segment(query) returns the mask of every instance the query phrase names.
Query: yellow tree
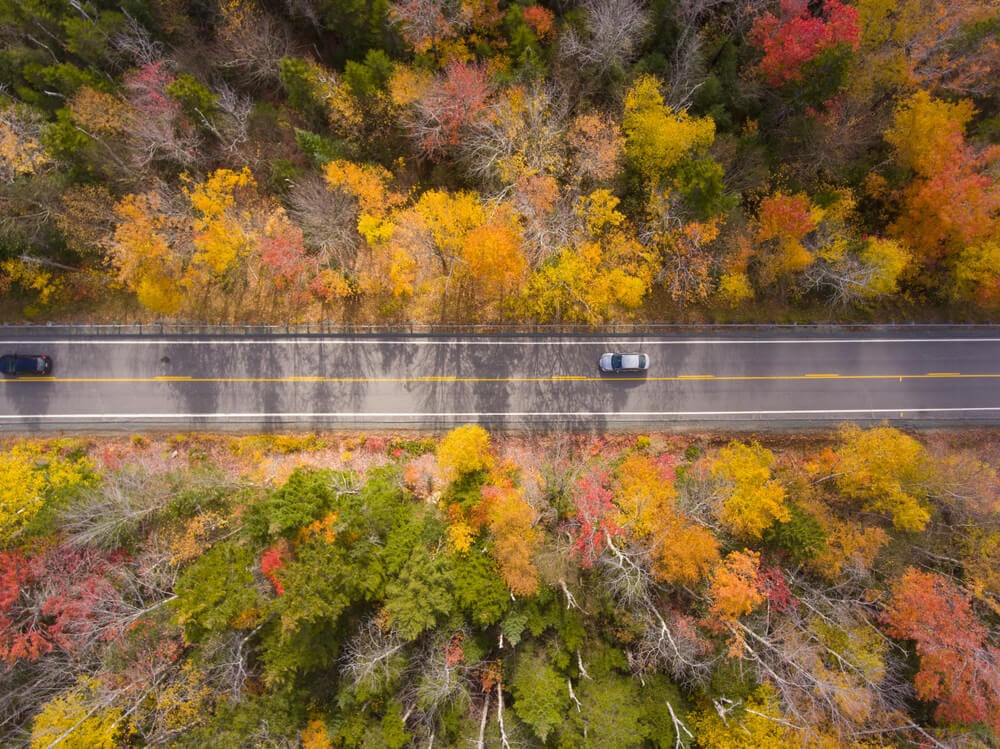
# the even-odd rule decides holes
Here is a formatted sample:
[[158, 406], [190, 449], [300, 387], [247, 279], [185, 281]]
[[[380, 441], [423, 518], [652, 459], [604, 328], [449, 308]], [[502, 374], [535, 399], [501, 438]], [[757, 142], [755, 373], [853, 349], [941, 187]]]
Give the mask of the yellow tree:
[[23, 441], [0, 453], [0, 549], [10, 543], [39, 512], [46, 501], [61, 492], [74, 488], [92, 484], [97, 478], [90, 460], [85, 457], [65, 457], [57, 447], [48, 448], [41, 442]]
[[649, 75], [641, 75], [626, 94], [622, 127], [625, 138], [625, 154], [630, 163], [654, 188], [666, 186], [675, 169], [682, 161], [707, 150], [714, 143], [715, 127], [712, 117], [692, 118], [685, 112], [675, 112], [664, 102], [658, 79]]
[[932, 465], [923, 447], [918, 441], [894, 428], [885, 426], [863, 430], [855, 425], [846, 425], [839, 432], [840, 444], [836, 451], [838, 461], [834, 467], [834, 481], [838, 489], [847, 496], [860, 501], [862, 509], [889, 515], [896, 529], [914, 532], [922, 531], [930, 518], [930, 512], [925, 503], [927, 486], [931, 483]]
[[748, 444], [734, 442], [720, 450], [712, 466], [712, 475], [723, 482], [725, 488], [719, 518], [728, 530], [738, 537], [753, 540], [761, 538], [763, 531], [776, 521], [785, 522], [790, 519], [791, 515], [786, 503], [786, 491], [783, 485], [771, 476], [771, 467], [774, 461], [773, 453], [755, 442]]
[[650, 551], [652, 559], [652, 573], [657, 579], [674, 584], [684, 585], [696, 583], [719, 561], [719, 543], [710, 531], [697, 525], [679, 513], [675, 505], [677, 493], [674, 485], [672, 465], [656, 461], [647, 456], [638, 454], [627, 457], [617, 469], [613, 500], [619, 511], [615, 522], [639, 544]]
[[210, 174], [206, 180], [193, 186], [186, 194], [195, 212], [193, 224], [195, 252], [191, 262], [203, 268], [213, 277], [222, 278], [248, 257], [257, 240], [252, 234], [253, 206], [256, 189], [256, 183], [249, 169], [245, 167], [238, 172], [228, 169], [221, 169]]
[[706, 704], [695, 711], [691, 718], [691, 724], [696, 733], [698, 744], [706, 749], [759, 749], [763, 747], [774, 749], [794, 749], [802, 745], [789, 732], [773, 688], [765, 685], [757, 689], [743, 701], [729, 707]]
[[43, 749], [56, 745], [70, 749], [113, 749], [120, 745], [119, 740], [126, 732], [121, 708], [114, 707], [102, 695], [101, 683], [95, 678], [81, 677], [70, 691], [47, 702], [33, 721], [31, 733], [31, 749]]
[[178, 311], [184, 301], [182, 284], [190, 251], [188, 224], [184, 216], [169, 207], [170, 199], [158, 191], [141, 194], [126, 195], [115, 207], [118, 224], [108, 245], [108, 257], [125, 287], [135, 292], [141, 305], [155, 312], [172, 314]]
[[454, 481], [468, 474], [491, 469], [493, 462], [489, 432], [477, 425], [472, 424], [458, 427], [447, 434], [439, 443], [436, 452], [438, 465], [446, 481]]
[[651, 286], [655, 269], [654, 260], [650, 253], [633, 238], [620, 231], [612, 231], [600, 239], [584, 239], [578, 245], [564, 248], [554, 258], [537, 269], [530, 277], [518, 305], [526, 315], [537, 320], [594, 323], [604, 322], [614, 316], [626, 314], [640, 306]]
[[19, 177], [34, 175], [50, 164], [51, 160], [41, 145], [42, 119], [27, 106], [0, 106], [0, 183], [12, 182]]

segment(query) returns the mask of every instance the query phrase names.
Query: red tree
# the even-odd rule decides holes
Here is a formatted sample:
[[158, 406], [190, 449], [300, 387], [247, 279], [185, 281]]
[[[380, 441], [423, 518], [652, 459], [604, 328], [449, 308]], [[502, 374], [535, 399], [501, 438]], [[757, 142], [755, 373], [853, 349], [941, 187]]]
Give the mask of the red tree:
[[781, 0], [779, 17], [767, 12], [757, 17], [750, 33], [750, 39], [764, 54], [758, 68], [769, 84], [776, 87], [802, 78], [802, 66], [817, 57], [820, 53], [843, 42], [857, 50], [860, 34], [857, 10], [836, 0], [826, 0], [818, 17], [810, 13], [808, 0]]
[[969, 597], [946, 578], [936, 573], [926, 573], [910, 568], [892, 588], [892, 596], [882, 617], [892, 637], [914, 640], [921, 667], [913, 680], [920, 699], [938, 701], [935, 718], [940, 722], [985, 723], [1000, 734], [1000, 650], [987, 643], [987, 630], [972, 612]]
[[122, 562], [122, 554], [109, 554], [89, 549], [49, 547], [29, 558], [15, 551], [0, 553], [0, 659], [10, 665], [21, 659], [33, 660], [58, 648], [74, 654], [86, 650], [98, 642], [109, 640], [119, 633], [125, 621], [119, 615], [123, 607], [121, 598], [110, 579], [115, 566]]
[[615, 520], [618, 511], [612, 501], [612, 493], [609, 487], [609, 477], [602, 472], [594, 471], [579, 480], [574, 488], [572, 499], [576, 511], [574, 527], [571, 532], [574, 539], [573, 555], [578, 558], [583, 568], [590, 568], [605, 547], [608, 539], [613, 538], [623, 532]]
[[482, 67], [463, 63], [452, 63], [418, 103], [410, 127], [413, 136], [425, 156], [437, 159], [458, 143], [463, 130], [476, 119], [484, 109], [490, 92], [487, 76]]

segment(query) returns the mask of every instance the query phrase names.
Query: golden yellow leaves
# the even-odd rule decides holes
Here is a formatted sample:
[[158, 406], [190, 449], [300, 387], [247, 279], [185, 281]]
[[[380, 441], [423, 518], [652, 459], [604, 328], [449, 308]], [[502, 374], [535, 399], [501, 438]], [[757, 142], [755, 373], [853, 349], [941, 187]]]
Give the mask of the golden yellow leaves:
[[865, 431], [851, 424], [840, 431], [841, 444], [837, 451], [838, 457], [836, 483], [845, 494], [862, 500], [862, 507], [867, 510], [889, 514], [896, 529], [915, 532], [922, 531], [930, 518], [930, 512], [924, 505], [926, 487], [931, 476], [931, 467], [923, 446], [913, 438], [891, 427], [876, 427]]
[[52, 162], [42, 147], [39, 137], [41, 133], [41, 119], [26, 107], [9, 106], [0, 109], [0, 182], [11, 182], [18, 177], [36, 174], [44, 167]]
[[685, 112], [676, 113], [665, 104], [659, 89], [659, 80], [652, 76], [643, 75], [636, 80], [626, 95], [622, 128], [625, 135], [625, 154], [645, 178], [654, 186], [664, 186], [671, 171], [684, 159], [711, 146], [715, 137], [715, 124], [711, 117], [692, 118]]
[[696, 583], [719, 560], [719, 543], [708, 529], [700, 527], [680, 513], [675, 505], [677, 493], [673, 482], [672, 465], [658, 463], [648, 456], [636, 454], [625, 459], [617, 470], [613, 500], [619, 511], [616, 523], [635, 540], [651, 551], [653, 573], [658, 579], [683, 586]]
[[752, 540], [759, 539], [765, 529], [775, 521], [784, 522], [790, 518], [790, 512], [785, 502], [786, 491], [783, 485], [771, 476], [771, 466], [774, 461], [774, 454], [755, 442], [748, 444], [735, 442], [720, 450], [716, 461], [712, 467], [712, 476], [725, 482], [726, 488], [720, 518], [730, 532], [739, 537]]
[[245, 199], [238, 201], [237, 193], [242, 187], [255, 192], [256, 184], [248, 168], [244, 168], [238, 172], [227, 169], [216, 170], [203, 182], [186, 192], [192, 206], [198, 213], [193, 223], [195, 253], [192, 261], [207, 268], [212, 275], [221, 276], [234, 267], [239, 260], [247, 255], [253, 246], [253, 240], [248, 234], [247, 229], [253, 218]]
[[134, 113], [127, 103], [120, 98], [87, 86], [82, 86], [70, 101], [68, 105], [73, 121], [91, 135], [100, 136], [120, 136], [128, 130]]
[[114, 707], [101, 697], [101, 682], [95, 677], [79, 677], [76, 686], [68, 692], [45, 703], [32, 725], [31, 740], [31, 749], [42, 749], [58, 743], [72, 749], [112, 749], [119, 745], [118, 737], [127, 732], [127, 721], [123, 723], [124, 717], [120, 708]]
[[453, 481], [467, 474], [490, 469], [493, 464], [493, 458], [490, 449], [490, 434], [478, 425], [470, 424], [455, 428], [442, 439], [437, 448], [437, 459], [442, 475], [446, 481]]
[[939, 99], [933, 99], [927, 91], [921, 90], [900, 102], [894, 111], [893, 124], [884, 134], [886, 141], [892, 146], [901, 165], [914, 171], [921, 176], [930, 178], [939, 174], [955, 156], [955, 152], [963, 140], [965, 126], [973, 117], [975, 110], [971, 101], [964, 99], [953, 104]]

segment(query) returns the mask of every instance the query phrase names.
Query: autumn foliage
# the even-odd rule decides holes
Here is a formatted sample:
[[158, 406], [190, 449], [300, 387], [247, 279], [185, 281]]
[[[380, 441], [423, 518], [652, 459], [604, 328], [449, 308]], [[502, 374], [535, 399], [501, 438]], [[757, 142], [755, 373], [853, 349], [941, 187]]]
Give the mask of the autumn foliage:
[[941, 722], [984, 723], [1000, 734], [1000, 714], [996, 709], [1000, 702], [1000, 649], [989, 643], [986, 629], [973, 613], [968, 596], [953, 583], [940, 574], [923, 572], [910, 567], [894, 584], [891, 596], [882, 615], [893, 637], [914, 641], [921, 668], [913, 679], [920, 699], [937, 702], [935, 716]]
[[834, 0], [827, 0], [821, 4], [821, 11], [815, 16], [806, 0], [780, 0], [780, 15], [776, 16], [768, 12], [756, 17], [749, 37], [764, 55], [757, 68], [771, 86], [778, 86], [801, 79], [803, 65], [812, 60], [823, 51], [841, 43], [857, 49], [860, 33], [857, 8]]
[[[999, 531], [991, 444], [911, 436], [889, 427], [849, 427], [831, 435], [727, 442], [719, 435], [510, 436], [467, 424], [434, 440], [375, 435], [177, 436], [120, 442], [11, 442], [7, 451], [46, 480], [36, 514], [0, 547], [0, 710], [5, 740], [16, 731], [41, 747], [55, 740], [88, 747], [201, 741], [252, 744], [262, 736], [320, 746], [405, 746], [416, 737], [455, 748], [516, 724], [534, 741], [586, 746], [587, 736], [613, 747], [685, 735], [704, 746], [867, 746], [874, 734], [944, 743], [972, 730], [992, 738], [1000, 693], [1000, 654], [990, 630], [1000, 589], [994, 571]], [[70, 480], [82, 466], [100, 466], [82, 485]], [[934, 708], [923, 711], [905, 699], [910, 693]], [[457, 719], [448, 706], [457, 700], [465, 706]]]

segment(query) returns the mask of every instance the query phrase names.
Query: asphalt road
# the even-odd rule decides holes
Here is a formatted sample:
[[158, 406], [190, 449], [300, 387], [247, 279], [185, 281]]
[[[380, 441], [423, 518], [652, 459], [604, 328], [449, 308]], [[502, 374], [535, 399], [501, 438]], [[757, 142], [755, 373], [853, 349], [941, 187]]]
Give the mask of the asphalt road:
[[[1000, 425], [1000, 330], [950, 327], [931, 331], [903, 328], [863, 332], [719, 334], [694, 335], [467, 338], [400, 336], [135, 337], [2, 334], [0, 352], [47, 353], [54, 361], [52, 377], [0, 380], [0, 430], [14, 432], [312, 428], [402, 426], [439, 430], [470, 421], [513, 428], [543, 426], [582, 429], [677, 429], [708, 426], [750, 429], [827, 426], [845, 421], [921, 426]], [[596, 369], [599, 356], [607, 350], [648, 352], [652, 366], [647, 376], [601, 376]]]

